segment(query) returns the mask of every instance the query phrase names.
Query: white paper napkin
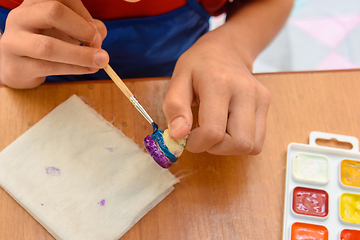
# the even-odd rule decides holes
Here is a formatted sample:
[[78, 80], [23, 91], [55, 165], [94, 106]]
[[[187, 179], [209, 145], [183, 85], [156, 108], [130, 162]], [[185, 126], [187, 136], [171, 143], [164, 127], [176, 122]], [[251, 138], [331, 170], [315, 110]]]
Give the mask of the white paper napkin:
[[179, 181], [169, 171], [158, 166], [153, 159], [131, 140], [87, 105], [78, 97], [74, 95], [61, 104], [7, 147], [0, 154], [0, 186], [6, 191], [57, 239], [96, 240], [118, 239], [142, 217], [173, 190], [173, 185]]

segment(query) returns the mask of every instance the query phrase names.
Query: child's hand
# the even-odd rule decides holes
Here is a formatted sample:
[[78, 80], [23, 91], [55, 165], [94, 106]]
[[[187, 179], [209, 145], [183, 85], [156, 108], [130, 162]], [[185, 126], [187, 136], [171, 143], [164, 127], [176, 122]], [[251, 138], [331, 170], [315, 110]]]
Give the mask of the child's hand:
[[[44, 82], [46, 76], [53, 75], [78, 74], [87, 74], [96, 72], [107, 64], [109, 60], [108, 54], [101, 47], [102, 42], [106, 35], [107, 30], [104, 24], [98, 20], [93, 19], [80, 0], [64, 0], [60, 1], [50, 0], [25, 0], [21, 5], [10, 12], [7, 19], [5, 31], [0, 41], [0, 81], [10, 87], [17, 88], [32, 88], [37, 86]], [[85, 46], [79, 46], [80, 42]]]
[[171, 136], [177, 140], [189, 133], [193, 120], [191, 105], [199, 103], [199, 113], [197, 127], [189, 134], [186, 150], [197, 153], [206, 151], [213, 154], [224, 155], [258, 154], [261, 150], [264, 142], [266, 123], [266, 117], [270, 101], [270, 92], [252, 76], [251, 71], [252, 63], [247, 62], [247, 53], [238, 48], [233, 42], [218, 30], [206, 34], [186, 52], [180, 57], [176, 65], [163, 106], [164, 113], [169, 123]]

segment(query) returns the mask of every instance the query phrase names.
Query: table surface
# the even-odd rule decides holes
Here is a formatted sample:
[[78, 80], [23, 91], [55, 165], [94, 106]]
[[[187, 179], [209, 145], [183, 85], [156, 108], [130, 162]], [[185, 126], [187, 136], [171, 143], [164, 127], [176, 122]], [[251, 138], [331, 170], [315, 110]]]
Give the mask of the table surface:
[[[207, 153], [197, 154], [185, 152], [176, 164], [169, 169], [177, 176], [182, 176], [181, 182], [175, 185], [175, 190], [145, 216], [124, 235], [122, 239], [262, 239], [281, 240], [283, 219], [287, 146], [292, 142], [308, 144], [310, 131], [319, 131], [360, 137], [360, 100], [359, 96], [360, 84], [360, 69], [343, 71], [258, 74], [254, 76], [271, 91], [272, 97], [267, 120], [267, 132], [263, 151], [257, 156], [215, 156]], [[46, 84], [31, 90], [16, 90], [0, 86], [0, 152], [8, 145], [57, 106], [73, 94], [77, 94], [81, 98], [126, 135], [141, 146], [144, 135], [151, 133], [151, 127], [111, 81]], [[54, 238], [0, 187], [0, 239], [52, 239]], [[166, 127], [166, 121], [161, 108], [168, 84], [168, 79], [151, 79], [146, 81], [136, 80], [125, 82], [162, 130]]]

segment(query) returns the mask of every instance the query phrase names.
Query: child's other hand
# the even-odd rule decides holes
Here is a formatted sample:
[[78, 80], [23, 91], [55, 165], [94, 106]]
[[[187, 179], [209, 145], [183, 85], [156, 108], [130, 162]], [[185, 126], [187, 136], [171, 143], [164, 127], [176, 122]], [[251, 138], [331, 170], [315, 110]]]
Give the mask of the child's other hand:
[[180, 57], [176, 65], [163, 106], [164, 113], [169, 123], [171, 136], [176, 139], [182, 138], [189, 133], [193, 120], [191, 105], [199, 104], [198, 122], [196, 128], [191, 132], [187, 141], [187, 150], [194, 153], [205, 152], [220, 155], [231, 155], [258, 154], [262, 149], [265, 136], [266, 117], [270, 101], [270, 93], [251, 73], [252, 63], [248, 63], [246, 49], [240, 49], [228, 38], [218, 30], [206, 34], [201, 38], [186, 52]]
[[[10, 12], [7, 19], [5, 31], [0, 41], [0, 81], [9, 87], [18, 88], [32, 88], [37, 86], [44, 82], [46, 76], [53, 75], [78, 74], [86, 74], [93, 73], [104, 67], [108, 63], [109, 59], [107, 52], [101, 49], [102, 42], [106, 35], [107, 31], [105, 26], [101, 21], [93, 19], [80, 0], [63, 0], [59, 1], [51, 0], [25, 0], [22, 4]], [[80, 42], [84, 45], [80, 47]]]

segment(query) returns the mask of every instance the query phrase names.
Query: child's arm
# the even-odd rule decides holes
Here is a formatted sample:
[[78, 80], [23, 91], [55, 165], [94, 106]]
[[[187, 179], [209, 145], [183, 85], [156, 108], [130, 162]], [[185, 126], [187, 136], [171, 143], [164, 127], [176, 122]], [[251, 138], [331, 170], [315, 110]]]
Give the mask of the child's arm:
[[257, 154], [261, 151], [265, 136], [266, 118], [270, 100], [270, 92], [251, 75], [253, 62], [257, 56], [270, 42], [279, 31], [285, 22], [290, 12], [293, 2], [292, 0], [255, 0], [249, 2], [233, 13], [224, 25], [204, 35], [186, 52], [180, 57], [176, 65], [163, 106], [164, 113], [169, 123], [172, 138], [178, 139], [184, 137], [190, 130], [193, 120], [191, 105], [195, 103], [199, 104], [199, 113], [197, 127], [190, 133], [187, 143], [187, 150], [194, 152], [202, 152], [206, 151], [213, 154], [226, 155]]
[[[5, 31], [0, 40], [0, 82], [14, 88], [32, 88], [37, 86], [44, 82], [46, 76], [51, 75], [80, 74], [94, 73], [107, 64], [109, 60], [108, 54], [104, 50], [100, 49], [101, 44], [106, 35], [106, 26], [101, 22], [92, 18], [80, 0], [65, 0], [61, 1], [45, 0], [25, 0], [21, 5], [10, 12], [7, 19]], [[85, 47], [79, 45], [81, 42]]]

